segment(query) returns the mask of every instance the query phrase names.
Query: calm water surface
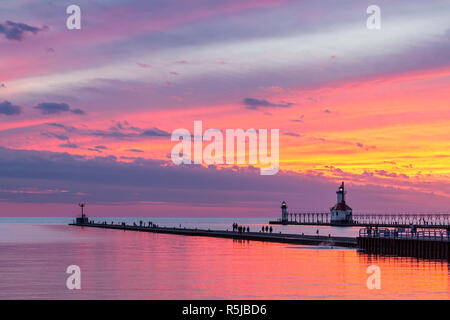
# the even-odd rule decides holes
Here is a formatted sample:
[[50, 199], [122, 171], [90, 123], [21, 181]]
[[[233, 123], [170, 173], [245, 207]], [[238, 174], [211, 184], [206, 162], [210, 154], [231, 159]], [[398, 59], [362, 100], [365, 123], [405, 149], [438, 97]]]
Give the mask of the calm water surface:
[[[448, 262], [407, 258], [369, 256], [352, 249], [304, 246], [210, 238], [74, 227], [64, 225], [72, 220], [64, 218], [0, 218], [0, 299], [450, 299]], [[161, 225], [225, 229], [234, 221], [247, 225], [253, 230], [259, 230], [267, 219], [196, 219], [144, 218]], [[65, 272], [67, 266], [75, 264], [81, 267], [82, 290], [68, 290], [65, 283], [68, 276]], [[381, 290], [369, 290], [366, 286], [366, 267], [376, 263], [381, 269]], [[315, 234], [317, 227], [279, 226], [275, 232]], [[321, 227], [319, 233], [350, 236], [356, 234], [358, 229]], [[107, 221], [138, 221], [143, 218], [107, 218]]]

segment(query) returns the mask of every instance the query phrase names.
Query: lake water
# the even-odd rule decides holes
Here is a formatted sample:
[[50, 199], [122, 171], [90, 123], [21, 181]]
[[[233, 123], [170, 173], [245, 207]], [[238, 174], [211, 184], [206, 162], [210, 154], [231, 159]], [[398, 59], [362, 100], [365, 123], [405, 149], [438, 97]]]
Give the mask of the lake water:
[[[410, 258], [371, 256], [353, 249], [293, 245], [202, 237], [194, 237], [67, 226], [71, 218], [0, 218], [0, 299], [450, 299], [449, 268], [448, 262]], [[218, 229], [227, 230], [233, 221], [248, 226], [256, 232], [268, 220], [264, 218], [233, 219], [227, 218], [93, 218], [97, 220], [137, 222], [142, 221], [151, 221], [162, 226], [176, 226]], [[306, 227], [302, 226], [274, 226], [276, 232], [314, 234], [318, 228], [321, 235], [355, 236], [359, 228]], [[66, 286], [66, 268], [70, 265], [78, 265], [81, 270], [81, 290], [69, 290]], [[381, 289], [369, 290], [366, 285], [368, 275], [365, 270], [371, 265], [377, 265], [381, 271]]]

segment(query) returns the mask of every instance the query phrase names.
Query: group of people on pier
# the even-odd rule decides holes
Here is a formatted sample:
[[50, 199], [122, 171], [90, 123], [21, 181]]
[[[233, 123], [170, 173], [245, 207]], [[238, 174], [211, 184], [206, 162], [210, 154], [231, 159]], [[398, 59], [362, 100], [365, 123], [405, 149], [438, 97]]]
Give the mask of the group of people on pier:
[[236, 231], [240, 233], [245, 232], [250, 232], [250, 228], [247, 226], [248, 227], [238, 225], [237, 223], [233, 223], [233, 231], [236, 232]]
[[[147, 225], [145, 222], [141, 220], [139, 223], [139, 227], [145, 227], [152, 228], [150, 227], [156, 228], [160, 227], [159, 226], [150, 221], [149, 221]], [[127, 223], [125, 222], [118, 222], [117, 225], [126, 226], [127, 226]], [[138, 224], [135, 223], [137, 222], [133, 222], [133, 226], [136, 227], [138, 226]], [[111, 225], [113, 225], [115, 224], [114, 221], [111, 221]], [[106, 220], [105, 222], [104, 220], [103, 224], [107, 224]]]
[[237, 223], [233, 223], [232, 228], [233, 226], [233, 232], [237, 232], [236, 231], [240, 233], [245, 232], [250, 232], [250, 228], [247, 226], [248, 227], [238, 225]]
[[[232, 226], [233, 233], [234, 232], [240, 232], [238, 233], [246, 232], [250, 232], [250, 227], [248, 226], [241, 226], [237, 223], [233, 223]], [[273, 230], [272, 226], [262, 226], [260, 233], [261, 232], [268, 232], [272, 233], [273, 231]]]

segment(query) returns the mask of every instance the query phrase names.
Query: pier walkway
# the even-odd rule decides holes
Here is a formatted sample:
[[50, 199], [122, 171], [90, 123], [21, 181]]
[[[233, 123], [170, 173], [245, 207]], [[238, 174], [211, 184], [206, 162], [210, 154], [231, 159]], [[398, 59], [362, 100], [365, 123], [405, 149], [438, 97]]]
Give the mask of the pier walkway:
[[356, 248], [357, 244], [356, 238], [346, 237], [337, 237], [291, 234], [274, 233], [252, 232], [241, 232], [214, 230], [178, 228], [172, 227], [146, 226], [134, 226], [122, 224], [111, 224], [90, 222], [88, 223], [72, 223], [71, 226], [88, 227], [121, 230], [159, 233], [180, 235], [189, 236], [202, 236], [242, 240], [261, 241], [283, 243], [310, 245], [320, 245], [344, 247], [351, 247]]

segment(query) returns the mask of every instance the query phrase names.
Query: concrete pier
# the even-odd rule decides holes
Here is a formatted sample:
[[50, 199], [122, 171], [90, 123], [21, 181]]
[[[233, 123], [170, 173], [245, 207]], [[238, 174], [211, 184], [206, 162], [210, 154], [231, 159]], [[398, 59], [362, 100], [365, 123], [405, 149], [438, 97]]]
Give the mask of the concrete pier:
[[235, 239], [242, 240], [274, 242], [307, 245], [322, 245], [344, 247], [351, 247], [355, 248], [357, 244], [356, 238], [346, 237], [336, 237], [320, 236], [289, 234], [273, 233], [253, 232], [241, 232], [214, 230], [177, 228], [149, 226], [134, 226], [119, 224], [89, 223], [72, 223], [71, 226], [100, 228], [109, 229], [159, 233], [179, 235], [190, 236], [200, 236]]
[[374, 254], [404, 256], [432, 259], [450, 259], [450, 233], [445, 230], [424, 230], [412, 232], [386, 229], [382, 230], [369, 228], [361, 229], [358, 238], [346, 237], [337, 237], [291, 234], [256, 232], [244, 232], [168, 227], [133, 225], [97, 223], [90, 221], [81, 224], [78, 220], [70, 225], [85, 228], [97, 228], [130, 231], [147, 232], [188, 236], [214, 237], [248, 241], [259, 241], [294, 244], [301, 245], [318, 245], [340, 247], [358, 248], [369, 254]]

